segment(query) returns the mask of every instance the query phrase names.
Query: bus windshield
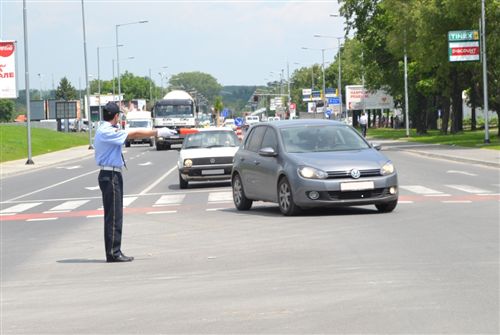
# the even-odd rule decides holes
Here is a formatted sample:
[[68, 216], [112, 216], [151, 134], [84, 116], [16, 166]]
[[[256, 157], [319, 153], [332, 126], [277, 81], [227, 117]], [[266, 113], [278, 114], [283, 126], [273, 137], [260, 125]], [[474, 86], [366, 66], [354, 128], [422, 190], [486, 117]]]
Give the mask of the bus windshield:
[[193, 107], [190, 105], [156, 105], [154, 111], [155, 117], [193, 117]]

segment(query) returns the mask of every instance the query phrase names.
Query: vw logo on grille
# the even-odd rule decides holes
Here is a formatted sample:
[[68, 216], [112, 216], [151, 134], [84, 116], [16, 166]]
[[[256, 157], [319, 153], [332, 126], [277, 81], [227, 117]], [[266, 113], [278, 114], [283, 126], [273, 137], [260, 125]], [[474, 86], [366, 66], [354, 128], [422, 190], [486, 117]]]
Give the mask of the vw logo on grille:
[[361, 175], [360, 171], [356, 169], [352, 169], [350, 172], [352, 178], [357, 179], [361, 176]]
[[214, 159], [216, 158], [211, 158], [210, 161], [211, 164], [214, 164], [216, 160]]

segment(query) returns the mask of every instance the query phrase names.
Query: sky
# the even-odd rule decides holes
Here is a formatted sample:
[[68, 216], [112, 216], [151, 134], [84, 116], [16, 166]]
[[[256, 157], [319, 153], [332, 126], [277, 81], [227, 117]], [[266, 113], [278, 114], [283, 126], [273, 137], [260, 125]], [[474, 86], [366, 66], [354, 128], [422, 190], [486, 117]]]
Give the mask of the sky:
[[[120, 74], [128, 71], [137, 76], [151, 76], [157, 85], [161, 85], [161, 78], [184, 72], [198, 71], [212, 75], [221, 85], [264, 85], [270, 81], [280, 80], [281, 72], [286, 80], [288, 67], [291, 74], [295, 69], [323, 62], [321, 48], [325, 48], [325, 62], [332, 61], [337, 51], [337, 40], [333, 38], [318, 38], [313, 35], [344, 36], [343, 19], [329, 15], [338, 13], [338, 1], [305, 0], [301, 1], [227, 0], [170, 1], [166, 0], [84, 0], [86, 44], [83, 39], [82, 0], [26, 0], [26, 14], [29, 80], [31, 89], [49, 90], [57, 87], [61, 78], [66, 76], [75, 88], [85, 89], [85, 58], [84, 45], [86, 45], [89, 79], [111, 80], [113, 73], [113, 60], [117, 58], [116, 43], [116, 28], [118, 24], [119, 58]], [[17, 40], [17, 66], [19, 89], [25, 89], [25, 74], [23, 0], [0, 0], [0, 40]], [[141, 24], [127, 24], [142, 20], [149, 22]], [[99, 72], [97, 62], [99, 47]], [[313, 50], [302, 50], [303, 46]]]

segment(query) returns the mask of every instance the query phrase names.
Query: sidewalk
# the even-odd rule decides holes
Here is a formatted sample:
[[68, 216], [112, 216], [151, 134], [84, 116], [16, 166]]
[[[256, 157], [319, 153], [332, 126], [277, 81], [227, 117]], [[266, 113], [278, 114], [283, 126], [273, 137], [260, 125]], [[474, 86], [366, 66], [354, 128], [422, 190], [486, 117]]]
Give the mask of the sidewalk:
[[500, 168], [500, 151], [496, 150], [486, 149], [471, 148], [437, 144], [421, 144], [412, 142], [393, 140], [377, 140], [375, 139], [370, 142], [382, 144], [382, 150], [399, 150], [429, 157], [444, 159], [466, 163], [483, 165], [493, 167]]
[[7, 177], [35, 171], [49, 167], [60, 163], [73, 161], [74, 162], [94, 155], [94, 150], [89, 150], [87, 145], [85, 145], [54, 152], [31, 157], [34, 164], [26, 164], [27, 161], [27, 157], [23, 159], [1, 163], [0, 164], [0, 178], [4, 178]]
[[[483, 165], [493, 167], [500, 168], [500, 151], [496, 150], [468, 148], [444, 145], [426, 144], [418, 144], [404, 141], [384, 140], [371, 140], [382, 145], [382, 150], [400, 150], [430, 157], [438, 158], [467, 163]], [[26, 164], [27, 158], [19, 160], [0, 163], [0, 178], [36, 171], [56, 164], [83, 159], [93, 155], [95, 150], [88, 150], [88, 145], [77, 147], [32, 157], [34, 164], [30, 165]]]

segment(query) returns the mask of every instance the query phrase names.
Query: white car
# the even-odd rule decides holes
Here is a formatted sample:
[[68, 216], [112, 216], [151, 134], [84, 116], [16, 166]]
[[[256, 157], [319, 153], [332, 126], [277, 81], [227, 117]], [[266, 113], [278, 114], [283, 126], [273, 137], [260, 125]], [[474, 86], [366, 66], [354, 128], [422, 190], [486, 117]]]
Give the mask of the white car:
[[233, 158], [241, 143], [232, 128], [203, 128], [194, 133], [189, 134], [184, 138], [178, 159], [179, 185], [181, 189], [186, 189], [190, 181], [211, 181], [230, 180], [233, 163]]

